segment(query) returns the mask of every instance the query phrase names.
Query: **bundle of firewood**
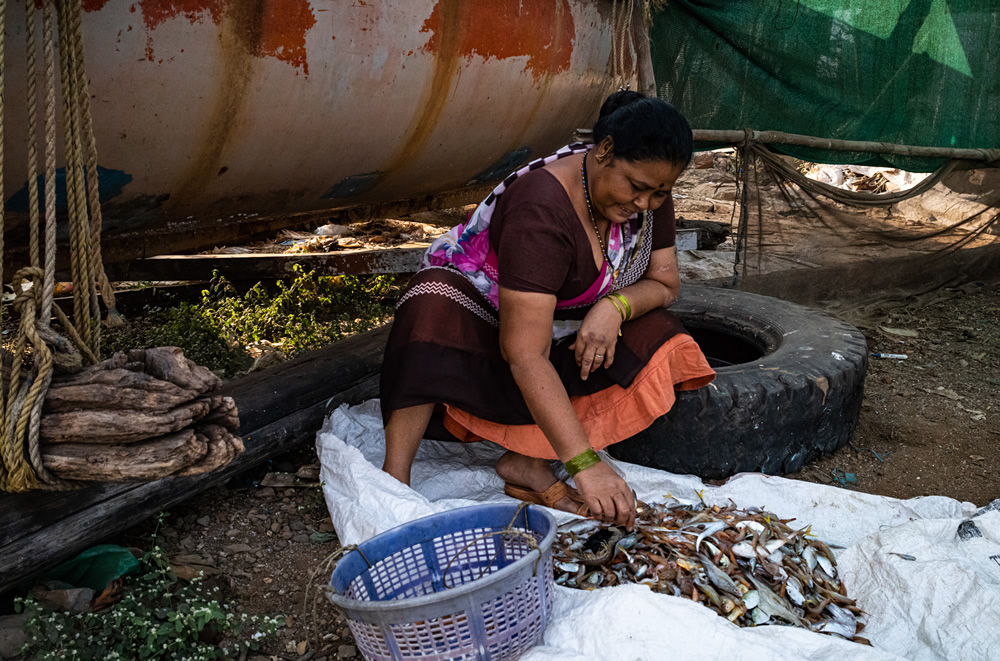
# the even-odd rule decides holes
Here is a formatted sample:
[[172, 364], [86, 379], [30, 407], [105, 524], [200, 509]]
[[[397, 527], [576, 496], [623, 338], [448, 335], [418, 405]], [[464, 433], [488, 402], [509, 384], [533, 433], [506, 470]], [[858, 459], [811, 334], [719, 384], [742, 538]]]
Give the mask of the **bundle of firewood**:
[[160, 347], [115, 354], [112, 358], [74, 374], [58, 376], [53, 379], [46, 398], [41, 421], [39, 440], [43, 464], [56, 476], [66, 480], [117, 481], [151, 480], [170, 475], [188, 475], [206, 472], [226, 464], [245, 450], [238, 435], [239, 421], [236, 406], [232, 398], [211, 394], [222, 386], [221, 379], [209, 370], [185, 358], [178, 347]]

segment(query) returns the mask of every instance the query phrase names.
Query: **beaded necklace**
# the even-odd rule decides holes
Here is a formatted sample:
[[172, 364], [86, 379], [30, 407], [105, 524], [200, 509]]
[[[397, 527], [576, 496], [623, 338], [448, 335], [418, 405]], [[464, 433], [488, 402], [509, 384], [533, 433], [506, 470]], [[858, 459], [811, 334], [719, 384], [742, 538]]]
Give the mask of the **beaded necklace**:
[[[604, 260], [612, 270], [612, 288], [617, 281], [621, 267], [615, 269], [610, 258], [602, 235], [597, 224], [589, 194], [589, 188], [586, 165], [586, 158], [589, 151], [584, 153], [581, 169], [581, 175], [589, 217], [592, 223], [597, 236]], [[623, 238], [623, 250], [626, 243], [627, 245], [627, 229], [628, 223], [626, 223], [626, 234]], [[610, 225], [609, 227], [609, 243], [610, 241]], [[627, 262], [621, 265], [626, 266]]]

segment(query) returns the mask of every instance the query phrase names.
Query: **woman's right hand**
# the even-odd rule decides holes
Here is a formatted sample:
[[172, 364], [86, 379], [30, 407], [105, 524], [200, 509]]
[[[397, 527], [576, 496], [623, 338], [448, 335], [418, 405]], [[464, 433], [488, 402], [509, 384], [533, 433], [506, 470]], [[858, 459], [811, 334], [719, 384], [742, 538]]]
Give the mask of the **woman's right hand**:
[[629, 531], [633, 529], [636, 513], [636, 502], [634, 493], [622, 477], [612, 469], [610, 465], [602, 461], [577, 473], [573, 478], [578, 490], [589, 508], [592, 517], [603, 522], [623, 526]]

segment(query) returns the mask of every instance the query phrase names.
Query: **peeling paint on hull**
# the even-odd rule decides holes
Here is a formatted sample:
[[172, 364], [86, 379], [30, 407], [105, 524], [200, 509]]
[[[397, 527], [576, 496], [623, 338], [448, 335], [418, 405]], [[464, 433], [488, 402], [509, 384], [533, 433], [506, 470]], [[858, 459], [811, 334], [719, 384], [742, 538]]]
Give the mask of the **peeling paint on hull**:
[[[100, 166], [131, 176], [105, 204], [107, 232], [157, 231], [176, 223], [210, 223], [247, 214], [275, 216], [389, 202], [451, 191], [506, 174], [499, 171], [567, 142], [574, 128], [590, 124], [610, 85], [607, 73], [611, 49], [610, 0], [498, 0], [486, 4], [452, 0], [363, 1], [315, 0], [86, 0], [83, 28]], [[24, 99], [25, 79], [23, 9], [13, 4], [7, 11], [7, 122], [4, 190], [8, 199], [26, 186], [26, 111], [12, 100]], [[7, 223], [16, 249], [25, 214], [12, 211]]]

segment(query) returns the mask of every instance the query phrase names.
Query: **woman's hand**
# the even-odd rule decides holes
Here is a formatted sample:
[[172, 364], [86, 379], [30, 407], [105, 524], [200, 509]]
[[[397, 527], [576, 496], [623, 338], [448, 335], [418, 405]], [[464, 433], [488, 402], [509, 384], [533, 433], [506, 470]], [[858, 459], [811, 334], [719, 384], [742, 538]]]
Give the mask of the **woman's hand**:
[[592, 517], [603, 522], [623, 526], [629, 531], [633, 529], [636, 513], [636, 502], [634, 493], [625, 481], [606, 463], [602, 461], [577, 473], [574, 477], [574, 482], [589, 508]]
[[621, 316], [612, 303], [606, 299], [601, 299], [591, 307], [584, 319], [575, 341], [568, 349], [575, 351], [576, 363], [581, 367], [581, 379], [586, 380], [590, 374], [601, 366], [610, 367], [613, 363], [618, 335], [622, 323]]

